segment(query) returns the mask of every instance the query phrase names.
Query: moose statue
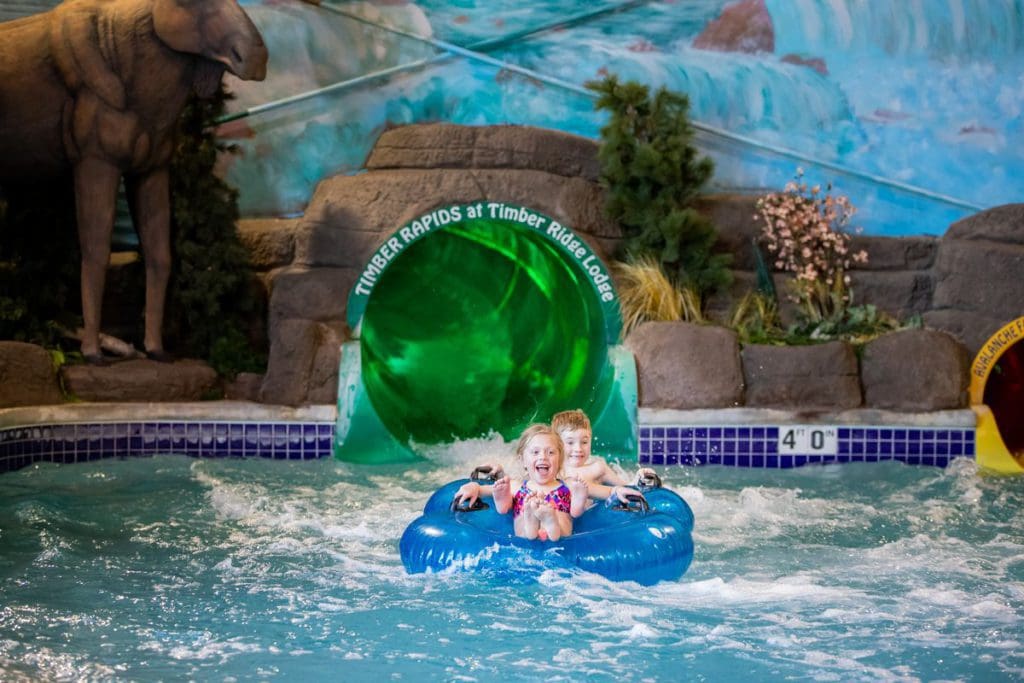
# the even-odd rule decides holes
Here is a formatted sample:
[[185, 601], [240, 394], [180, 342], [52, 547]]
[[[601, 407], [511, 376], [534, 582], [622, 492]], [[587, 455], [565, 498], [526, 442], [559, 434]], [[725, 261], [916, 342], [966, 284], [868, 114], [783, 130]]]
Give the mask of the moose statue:
[[171, 266], [169, 174], [177, 120], [191, 92], [207, 98], [216, 92], [225, 69], [243, 80], [262, 80], [266, 74], [267, 52], [261, 34], [235, 0], [66, 0], [52, 10], [0, 24], [0, 187], [69, 177], [73, 180], [78, 237], [81, 249], [82, 353], [89, 362], [103, 363], [99, 340], [102, 302], [119, 184], [123, 180], [134, 225], [139, 237], [146, 273], [144, 344], [147, 357], [167, 361], [162, 335], [165, 298]]

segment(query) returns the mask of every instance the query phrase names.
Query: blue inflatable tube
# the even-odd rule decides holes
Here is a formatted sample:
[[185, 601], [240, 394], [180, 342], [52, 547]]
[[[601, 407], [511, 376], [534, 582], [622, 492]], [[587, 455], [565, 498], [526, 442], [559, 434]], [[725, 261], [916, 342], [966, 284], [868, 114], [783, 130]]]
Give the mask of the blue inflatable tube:
[[616, 581], [635, 581], [644, 585], [680, 578], [690, 566], [693, 554], [693, 514], [686, 502], [674, 492], [660, 488], [645, 492], [650, 510], [620, 510], [598, 503], [574, 521], [573, 534], [556, 542], [531, 541], [514, 536], [511, 514], [499, 515], [491, 506], [477, 511], [452, 511], [451, 503], [458, 488], [469, 479], [449, 483], [434, 493], [424, 506], [424, 513], [405, 529], [399, 544], [401, 558], [408, 573], [420, 573], [454, 568], [501, 567], [504, 561], [515, 567], [515, 553], [527, 553], [544, 563], [553, 562], [571, 565]]

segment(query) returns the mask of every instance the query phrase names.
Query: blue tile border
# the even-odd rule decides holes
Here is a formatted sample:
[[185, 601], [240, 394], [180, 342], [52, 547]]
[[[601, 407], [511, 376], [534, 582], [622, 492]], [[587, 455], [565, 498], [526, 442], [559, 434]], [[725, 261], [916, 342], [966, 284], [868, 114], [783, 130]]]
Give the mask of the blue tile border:
[[761, 425], [725, 426], [643, 426], [639, 427], [639, 464], [675, 466], [718, 465], [764, 468], [789, 468], [812, 464], [857, 462], [900, 461], [908, 464], [944, 467], [956, 457], [975, 457], [975, 428], [874, 426], [836, 427], [834, 447], [827, 452], [802, 451], [780, 453], [780, 433], [785, 427]]
[[[176, 454], [199, 458], [252, 457], [286, 460], [313, 460], [331, 456], [335, 423], [319, 421], [262, 422], [240, 421], [148, 420], [116, 422], [44, 424], [0, 429], [0, 473], [15, 470], [37, 462], [74, 463], [113, 457], [147, 457], [159, 454]], [[834, 453], [780, 452], [780, 426], [776, 425], [640, 425], [639, 430], [639, 465], [687, 466], [718, 465], [760, 468], [787, 468], [816, 464], [897, 460], [908, 464], [946, 467], [953, 458], [975, 456], [975, 432], [974, 428], [875, 426], [836, 426]]]
[[158, 454], [175, 454], [201, 458], [234, 457], [255, 457], [296, 460], [309, 460], [329, 457], [332, 453], [334, 423], [318, 422], [257, 423], [238, 421], [148, 421], [46, 424], [0, 429], [0, 472], [12, 471], [37, 462], [76, 463], [112, 457], [146, 457]]

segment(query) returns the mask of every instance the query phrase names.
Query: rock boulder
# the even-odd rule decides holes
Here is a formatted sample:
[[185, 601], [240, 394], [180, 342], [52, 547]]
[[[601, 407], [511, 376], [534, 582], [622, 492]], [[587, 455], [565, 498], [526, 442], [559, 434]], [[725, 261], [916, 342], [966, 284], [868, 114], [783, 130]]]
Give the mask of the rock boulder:
[[683, 322], [646, 322], [633, 331], [625, 341], [626, 346], [635, 354], [638, 370], [639, 404], [645, 407], [685, 409], [728, 407], [741, 405], [743, 395], [743, 381], [737, 339], [734, 332], [722, 327], [704, 326]]
[[861, 373], [865, 403], [868, 407], [910, 412], [956, 409], [966, 407], [968, 403], [967, 390], [969, 383], [969, 358], [965, 347], [948, 334], [934, 330], [912, 329], [886, 334], [864, 345], [861, 363]]
[[44, 348], [36, 345], [14, 341], [0, 341], [0, 407], [43, 405], [62, 403], [64, 399], [51, 356]]
[[839, 410], [860, 407], [862, 400], [856, 353], [850, 344], [843, 342], [829, 342], [810, 346], [779, 346], [752, 344], [744, 347], [742, 351], [743, 374], [746, 384], [746, 405], [754, 407], [799, 408], [822, 410]]
[[1024, 203], [996, 207], [965, 218], [951, 225], [940, 242], [934, 268], [935, 290], [931, 307], [924, 318], [928, 324], [958, 336], [967, 346], [970, 353], [976, 353], [991, 334], [1003, 325], [1024, 313], [1024, 280], [1020, 275], [1024, 266]]
[[95, 402], [181, 402], [196, 401], [208, 398], [218, 390], [218, 378], [216, 372], [208, 365], [198, 360], [181, 360], [171, 363], [163, 363], [142, 359], [112, 363], [106, 366], [76, 365], [65, 366], [60, 370], [64, 383], [69, 393], [81, 400]]

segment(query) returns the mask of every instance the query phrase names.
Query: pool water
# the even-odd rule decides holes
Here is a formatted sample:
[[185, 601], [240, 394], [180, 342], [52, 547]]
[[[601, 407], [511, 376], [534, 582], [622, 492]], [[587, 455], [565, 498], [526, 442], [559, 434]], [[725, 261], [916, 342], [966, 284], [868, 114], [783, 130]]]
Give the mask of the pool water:
[[717, 467], [664, 469], [665, 482], [686, 497], [696, 515], [694, 564], [680, 581], [645, 588], [555, 567], [529, 567], [521, 580], [499, 582], [487, 572], [408, 576], [398, 559], [397, 540], [434, 488], [461, 475], [502, 443], [470, 442], [439, 450], [426, 464], [363, 467], [331, 461], [199, 460], [178, 456], [99, 461], [71, 466], [41, 464], [0, 476], [0, 677], [5, 680], [306, 679], [369, 680], [647, 680], [996, 681], [1024, 677], [1024, 479], [985, 477], [965, 458], [944, 470], [887, 463], [828, 466], [772, 471]]

